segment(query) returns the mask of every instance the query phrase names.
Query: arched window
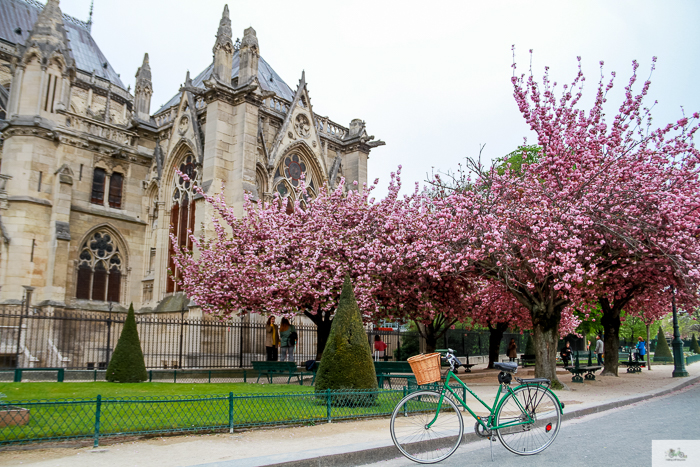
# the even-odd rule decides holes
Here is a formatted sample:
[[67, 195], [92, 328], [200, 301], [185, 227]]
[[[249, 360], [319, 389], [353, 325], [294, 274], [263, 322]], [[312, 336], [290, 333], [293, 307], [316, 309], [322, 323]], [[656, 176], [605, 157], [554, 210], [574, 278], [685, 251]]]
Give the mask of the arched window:
[[106, 230], [98, 230], [90, 236], [83, 244], [80, 251], [77, 277], [76, 298], [80, 299], [119, 302], [121, 289], [121, 281], [123, 273], [123, 261], [122, 254], [114, 241], [112, 234]]
[[275, 173], [275, 190], [279, 193], [280, 197], [285, 197], [293, 192], [294, 189], [299, 187], [303, 177], [307, 189], [311, 188], [310, 193], [315, 193], [316, 189], [316, 183], [310, 172], [307, 162], [298, 153], [290, 153], [284, 157], [281, 163], [278, 167]]
[[[174, 181], [170, 222], [170, 231], [177, 237], [177, 243], [180, 248], [184, 247], [188, 249], [192, 247], [191, 242], [188, 237], [188, 229], [194, 231], [195, 213], [195, 206], [193, 198], [194, 188], [198, 174], [195, 165], [195, 160], [193, 155], [189, 154], [179, 166], [179, 170], [191, 179], [186, 181], [183, 177], [176, 175]], [[174, 276], [168, 276], [166, 288], [166, 293], [170, 293], [182, 290], [174, 279], [180, 275], [175, 266], [174, 256], [175, 250], [172, 243], [169, 240], [169, 262], [168, 267]]]

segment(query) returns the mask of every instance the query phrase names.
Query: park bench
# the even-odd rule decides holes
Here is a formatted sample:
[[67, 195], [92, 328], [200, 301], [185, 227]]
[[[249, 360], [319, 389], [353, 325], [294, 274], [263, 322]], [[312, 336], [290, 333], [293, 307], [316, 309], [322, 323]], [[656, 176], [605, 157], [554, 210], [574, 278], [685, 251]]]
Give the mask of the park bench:
[[638, 360], [632, 357], [632, 352], [628, 353], [618, 353], [618, 360], [619, 364], [627, 366], [627, 373], [639, 373], [642, 371], [642, 367], [646, 367], [646, 362], [642, 360]]
[[522, 354], [521, 357], [521, 366], [523, 367], [527, 365], [534, 365], [536, 360], [536, 356], [533, 354]]
[[272, 383], [272, 378], [279, 375], [288, 377], [287, 384], [291, 381], [292, 377], [296, 377], [300, 385], [303, 385], [303, 380], [304, 376], [316, 376], [313, 372], [300, 371], [295, 362], [263, 361], [252, 361], [253, 368], [258, 372], [257, 384], [261, 376], [266, 376], [269, 383]]
[[579, 356], [579, 352], [574, 352], [574, 365], [566, 367], [564, 368], [572, 374], [572, 382], [579, 383], [583, 383], [584, 379], [592, 381], [595, 380], [595, 372], [601, 369], [603, 366], [594, 365], [590, 365], [591, 361], [591, 357], [589, 352], [589, 365], [584, 366], [580, 365]]
[[385, 379], [389, 384], [390, 389], [391, 387], [391, 379], [393, 378], [406, 379], [406, 386], [409, 380], [416, 381], [409, 363], [406, 361], [397, 361], [391, 362], [375, 361], [374, 363], [378, 384], [380, 388], [383, 388]]

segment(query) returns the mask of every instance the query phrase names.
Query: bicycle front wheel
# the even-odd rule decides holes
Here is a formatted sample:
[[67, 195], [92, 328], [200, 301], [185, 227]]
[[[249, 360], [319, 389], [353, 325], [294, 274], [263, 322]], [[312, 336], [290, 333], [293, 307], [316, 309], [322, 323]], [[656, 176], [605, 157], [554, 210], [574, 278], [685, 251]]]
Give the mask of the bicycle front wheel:
[[498, 437], [505, 448], [518, 455], [530, 455], [538, 453], [547, 448], [554, 440], [559, 432], [561, 419], [561, 409], [556, 398], [549, 389], [538, 385], [517, 387], [512, 393], [507, 395], [500, 407], [496, 416], [496, 426], [514, 424], [497, 430]]
[[462, 415], [457, 406], [451, 398], [445, 396], [440, 404], [440, 393], [429, 391], [417, 391], [403, 398], [398, 404], [392, 413], [390, 428], [393, 441], [402, 454], [413, 461], [426, 464], [439, 462], [449, 457], [461, 444], [464, 429]]

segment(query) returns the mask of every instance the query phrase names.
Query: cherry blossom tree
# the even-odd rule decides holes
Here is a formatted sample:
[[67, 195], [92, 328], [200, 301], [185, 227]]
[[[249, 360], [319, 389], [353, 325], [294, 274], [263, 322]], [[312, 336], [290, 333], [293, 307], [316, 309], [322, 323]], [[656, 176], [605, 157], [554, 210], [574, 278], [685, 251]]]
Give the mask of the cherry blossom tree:
[[[468, 162], [475, 178], [469, 181], [475, 188], [434, 201], [440, 212], [427, 230], [439, 233], [445, 246], [444, 252], [455, 272], [482, 276], [501, 283], [530, 312], [537, 356], [536, 376], [551, 378], [556, 386], [555, 361], [559, 327], [564, 309], [587, 300], [598, 286], [608, 294], [616, 294], [617, 281], [596, 280], [604, 267], [617, 261], [641, 264], [639, 273], [662, 261], [678, 282], [695, 282], [698, 276], [697, 209], [700, 204], [698, 181], [698, 152], [693, 145], [693, 136], [697, 130], [698, 113], [656, 130], [651, 129], [650, 111], [641, 104], [650, 86], [648, 79], [637, 96], [632, 91], [637, 79], [635, 62], [624, 100], [611, 123], [607, 123], [603, 107], [614, 81], [599, 80], [593, 105], [588, 111], [580, 109], [583, 75], [580, 70], [571, 85], [565, 85], [559, 97], [546, 71], [542, 84], [537, 83], [532, 74], [513, 78], [515, 99], [525, 119], [537, 136], [541, 152], [533, 163], [524, 163], [516, 170], [484, 169], [477, 160]], [[623, 277], [630, 272], [621, 267], [617, 272]]]

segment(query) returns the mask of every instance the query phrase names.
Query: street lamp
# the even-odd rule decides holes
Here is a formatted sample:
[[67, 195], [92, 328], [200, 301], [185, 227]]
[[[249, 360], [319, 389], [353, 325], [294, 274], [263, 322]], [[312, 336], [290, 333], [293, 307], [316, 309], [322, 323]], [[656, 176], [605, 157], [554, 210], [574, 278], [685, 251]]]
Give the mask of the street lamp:
[[672, 344], [674, 360], [674, 369], [672, 375], [674, 377], [686, 377], [690, 375], [685, 368], [683, 350], [683, 343], [680, 337], [677, 312], [675, 300], [675, 287], [672, 291], [672, 302], [673, 322], [674, 338]]

